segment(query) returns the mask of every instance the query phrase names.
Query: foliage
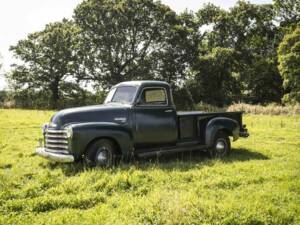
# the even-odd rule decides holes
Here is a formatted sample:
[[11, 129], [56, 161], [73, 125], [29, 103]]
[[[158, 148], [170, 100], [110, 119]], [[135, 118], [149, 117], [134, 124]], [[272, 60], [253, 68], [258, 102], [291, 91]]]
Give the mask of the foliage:
[[[55, 108], [59, 106], [59, 100], [62, 94], [61, 86], [65, 86], [71, 83], [70, 79], [76, 81], [76, 73], [78, 68], [77, 59], [75, 48], [76, 42], [75, 40], [77, 35], [78, 29], [73, 22], [63, 20], [62, 22], [58, 22], [47, 25], [43, 31], [32, 33], [25, 39], [18, 42], [16, 46], [11, 46], [11, 50], [17, 58], [23, 61], [23, 63], [13, 65], [13, 69], [8, 75], [9, 78], [13, 83], [15, 89], [21, 89], [25, 90], [30, 89], [32, 93], [33, 91], [48, 93], [43, 96], [49, 96], [50, 103], [51, 107]], [[73, 86], [75, 85], [73, 81]]]
[[267, 105], [255, 105], [242, 103], [238, 103], [227, 106], [222, 107], [222, 108], [207, 104], [203, 103], [200, 103], [195, 105], [195, 109], [200, 111], [209, 112], [227, 112], [242, 111], [247, 114], [262, 115], [300, 115], [300, 104], [284, 106], [274, 104], [274, 103]]
[[[46, 91], [40, 90], [42, 91], [35, 91], [31, 89], [26, 89], [24, 90], [6, 91], [0, 92], [0, 107], [7, 108], [44, 109], [51, 108], [48, 96], [51, 94]], [[63, 87], [62, 86], [61, 91], [67, 90], [63, 94], [64, 98], [61, 99], [60, 102], [61, 107], [66, 108], [76, 107], [88, 105], [102, 104], [106, 96], [106, 92], [100, 91], [94, 93], [81, 89], [76, 84], [73, 88], [68, 86], [68, 90]]]
[[[199, 74], [197, 78], [198, 82], [193, 85], [198, 91], [196, 96], [200, 96], [199, 92], [206, 97], [200, 100], [212, 104], [225, 104], [229, 102], [242, 101], [248, 102], [256, 104], [259, 103], [280, 102], [282, 95], [282, 81], [276, 66], [276, 49], [279, 41], [278, 30], [274, 23], [275, 13], [272, 5], [257, 5], [242, 1], [239, 1], [235, 6], [228, 11], [223, 10], [210, 4], [198, 11], [197, 15], [200, 27], [204, 25], [211, 26], [211, 31], [206, 31], [203, 38], [200, 46], [203, 56], [199, 58], [201, 64], [201, 59], [208, 57], [214, 52], [216, 48], [225, 48], [230, 49], [232, 53], [227, 62], [225, 67], [213, 64], [213, 62], [207, 62], [210, 68], [203, 69], [196, 67], [195, 70]], [[231, 84], [233, 80], [229, 77], [234, 77], [236, 84], [229, 85], [225, 84], [222, 90], [226, 92], [222, 98], [221, 91], [212, 96], [210, 87], [207, 93], [203, 92], [202, 83], [212, 82], [211, 87], [216, 86], [216, 91], [220, 91], [220, 86], [228, 80]], [[213, 80], [217, 69], [218, 74], [222, 73], [223, 78], [218, 76], [219, 85], [215, 86], [217, 81]]]
[[233, 150], [230, 156], [224, 160], [212, 160], [200, 153], [171, 155], [161, 158], [135, 161], [109, 170], [97, 168], [93, 169], [84, 168], [81, 164], [62, 164], [50, 162], [35, 155], [34, 150], [38, 140], [41, 136], [40, 125], [49, 119], [53, 112], [48, 111], [18, 110], [0, 110], [0, 134], [0, 224], [275, 224], [300, 224], [300, 175], [299, 171], [300, 159], [299, 142], [300, 116], [260, 116], [248, 115], [243, 119], [251, 133], [251, 137], [233, 142]]
[[221, 107], [225, 104], [228, 104], [234, 100], [239, 94], [240, 90], [238, 82], [236, 77], [234, 77], [235, 69], [235, 63], [236, 53], [233, 49], [217, 47], [213, 49], [212, 48], [212, 52], [199, 58], [198, 63], [194, 68], [198, 71], [190, 82], [188, 82], [188, 87], [191, 91], [194, 97], [195, 102], [200, 102], [200, 101]]
[[260, 105], [253, 105], [241, 103], [237, 103], [239, 104], [234, 104], [229, 106], [226, 110], [229, 111], [243, 111], [246, 113], [250, 114], [269, 115], [300, 115], [300, 106], [299, 104], [286, 106], [283, 106], [272, 104], [264, 106]]
[[291, 27], [289, 26], [296, 28], [294, 27], [298, 25], [296, 24], [300, 22], [300, 2], [297, 0], [283, 0], [285, 1], [279, 0], [273, 0], [275, 8], [277, 12], [278, 17], [282, 27]]
[[287, 102], [300, 103], [300, 28], [296, 28], [294, 32], [285, 36], [278, 49], [279, 63], [278, 67], [281, 74], [283, 78], [284, 82], [283, 84], [285, 89], [287, 92], [284, 97], [284, 101]]
[[[30, 34], [26, 39], [19, 41], [17, 45], [10, 48], [20, 62], [13, 66], [7, 77], [17, 96], [25, 99], [28, 93], [40, 96], [42, 101], [38, 104], [24, 103], [44, 108], [63, 108], [66, 101], [77, 103], [80, 95], [85, 95], [87, 85], [104, 93], [112, 86], [119, 82], [131, 80], [162, 80], [171, 83], [175, 94], [182, 94], [188, 97], [187, 103], [182, 99], [175, 99], [179, 109], [193, 108], [193, 104], [200, 102], [220, 106], [241, 102], [256, 104], [282, 103], [283, 94], [285, 94], [284, 103], [293, 103], [295, 94], [285, 80], [285, 91], [283, 91], [283, 80], [286, 76], [280, 76], [278, 64], [278, 47], [284, 35], [297, 27], [299, 22], [299, 3], [295, 0], [280, 1], [274, 0], [274, 4], [254, 4], [244, 1], [238, 1], [234, 7], [226, 10], [209, 3], [196, 12], [185, 11], [178, 15], [167, 6], [158, 1], [148, 0], [85, 0], [74, 9], [73, 20], [48, 24], [44, 30]], [[295, 70], [291, 67], [285, 70]], [[289, 62], [286, 67], [292, 66]]]
[[1, 108], [4, 104], [4, 102], [7, 97], [7, 92], [3, 90], [4, 91], [0, 91], [0, 106]]
[[[76, 7], [74, 17], [75, 21], [81, 29], [81, 49], [83, 64], [86, 69], [85, 75], [82, 79], [91, 79], [106, 88], [123, 81], [141, 79], [159, 79], [174, 82], [178, 76], [184, 74], [187, 52], [193, 50], [188, 46], [196, 44], [191, 43], [191, 39], [187, 40], [186, 36], [190, 35], [189, 27], [184, 27], [174, 11], [161, 3], [150, 0], [109, 1], [99, 0], [87, 0]], [[185, 57], [181, 57], [183, 53]]]

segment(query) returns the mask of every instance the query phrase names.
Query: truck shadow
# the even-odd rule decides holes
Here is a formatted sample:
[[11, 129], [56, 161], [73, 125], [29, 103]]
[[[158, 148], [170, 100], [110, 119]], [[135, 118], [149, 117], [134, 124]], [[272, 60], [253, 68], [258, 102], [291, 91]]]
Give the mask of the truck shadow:
[[[174, 154], [163, 155], [158, 157], [152, 157], [143, 159], [139, 159], [135, 158], [129, 161], [124, 162], [123, 160], [114, 168], [110, 169], [111, 172], [123, 170], [127, 170], [131, 167], [134, 166], [136, 169], [145, 170], [156, 168], [164, 170], [175, 170], [186, 171], [192, 169], [196, 167], [209, 166], [213, 166], [217, 161], [221, 161], [227, 163], [242, 162], [252, 160], [268, 160], [269, 157], [259, 152], [257, 152], [244, 148], [239, 148], [237, 149], [233, 148], [230, 155], [228, 157], [221, 159], [211, 159], [206, 152], [197, 151], [189, 152], [185, 152]], [[56, 169], [60, 168], [66, 176], [72, 176], [85, 171], [92, 170], [89, 168], [81, 162], [74, 164], [63, 164], [50, 162], [45, 165], [50, 169]], [[96, 168], [96, 170], [106, 170], [101, 168]]]
[[239, 148], [237, 149], [233, 148], [230, 155], [228, 157], [220, 159], [211, 159], [208, 153], [199, 151], [178, 153], [179, 154], [166, 155], [156, 158], [140, 159], [135, 162], [141, 170], [142, 169], [153, 168], [154, 166], [164, 170], [178, 170], [185, 171], [196, 167], [209, 166], [213, 166], [217, 161], [221, 161], [227, 163], [242, 162], [252, 160], [268, 160], [269, 157], [259, 152], [257, 152], [244, 148]]

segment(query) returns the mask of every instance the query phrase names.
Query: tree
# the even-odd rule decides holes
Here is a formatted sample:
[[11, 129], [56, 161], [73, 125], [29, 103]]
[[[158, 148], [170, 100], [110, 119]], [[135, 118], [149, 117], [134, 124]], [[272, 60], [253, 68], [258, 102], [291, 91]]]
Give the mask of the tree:
[[162, 44], [162, 48], [153, 53], [153, 61], [156, 63], [151, 72], [156, 75], [155, 77], [156, 79], [163, 80], [173, 85], [174, 90], [179, 84], [184, 83], [184, 82], [190, 73], [192, 66], [197, 62], [198, 54], [198, 47], [201, 36], [198, 31], [198, 27], [193, 14], [187, 11], [183, 12], [183, 13], [176, 17], [176, 24], [170, 27], [166, 32], [165, 37]]
[[278, 68], [283, 79], [284, 80], [283, 84], [285, 91], [284, 99], [283, 97], [284, 102], [293, 103], [300, 103], [300, 28], [297, 28], [290, 34], [285, 35], [284, 39], [280, 44], [278, 50], [278, 58], [279, 64]]
[[278, 17], [279, 17], [280, 26], [285, 27], [287, 27], [292, 26], [294, 29], [300, 21], [300, 1], [298, 0], [273, 0], [275, 9], [276, 9]]
[[11, 46], [10, 49], [13, 53], [15, 57], [21, 60], [21, 63], [12, 65], [12, 70], [7, 77], [19, 88], [24, 89], [31, 89], [37, 91], [49, 92], [48, 96], [51, 98], [50, 106], [57, 109], [62, 92], [61, 87], [69, 83], [77, 77], [73, 75], [78, 72], [77, 56], [76, 51], [78, 29], [72, 21], [64, 20], [59, 22], [48, 24], [43, 31], [33, 33], [29, 34], [27, 38], [18, 42], [16, 46]]
[[[200, 46], [202, 55], [211, 54], [212, 50], [217, 47], [228, 48], [232, 49], [239, 54], [235, 54], [235, 60], [232, 60], [236, 65], [235, 73], [240, 85], [242, 96], [241, 100], [248, 102], [257, 103], [280, 102], [282, 91], [281, 89], [282, 81], [276, 65], [277, 58], [276, 49], [278, 45], [280, 37], [277, 36], [278, 30], [274, 23], [275, 13], [272, 5], [254, 5], [240, 0], [235, 6], [228, 11], [223, 10], [210, 4], [198, 11], [197, 15], [200, 28], [204, 25], [211, 27], [211, 31], [206, 31], [202, 42]], [[213, 71], [207, 71], [207, 73], [213, 73]], [[262, 65], [266, 66], [267, 70]]]
[[202, 102], [222, 107], [223, 106], [230, 103], [236, 99], [239, 94], [240, 86], [239, 88], [238, 82], [235, 71], [236, 69], [236, 54], [238, 53], [233, 50], [234, 49], [217, 47], [213, 49], [211, 53], [200, 57], [195, 71], [196, 75], [188, 82], [188, 86], [191, 90], [193, 94], [195, 102]]
[[180, 43], [188, 44], [186, 36], [190, 34], [190, 30], [186, 25], [181, 23], [175, 12], [168, 7], [158, 2], [154, 2], [151, 0], [130, 0], [126, 1], [118, 0], [113, 1], [97, 0], [87, 0], [80, 4], [75, 10], [74, 18], [76, 23], [81, 29], [81, 49], [82, 63], [86, 69], [84, 79], [90, 79], [96, 82], [104, 88], [108, 88], [115, 84], [126, 80], [141, 79], [161, 79], [173, 82], [176, 78], [181, 77], [185, 74], [185, 60], [183, 56], [183, 52], [187, 52], [188, 48], [184, 47]]

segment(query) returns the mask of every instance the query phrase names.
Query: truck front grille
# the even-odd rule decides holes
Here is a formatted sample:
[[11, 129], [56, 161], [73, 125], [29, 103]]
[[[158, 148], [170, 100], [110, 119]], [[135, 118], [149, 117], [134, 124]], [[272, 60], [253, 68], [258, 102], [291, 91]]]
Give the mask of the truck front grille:
[[69, 149], [68, 145], [68, 141], [67, 134], [65, 130], [53, 130], [47, 129], [45, 133], [45, 148], [50, 152], [55, 152], [64, 153], [68, 154], [68, 149]]

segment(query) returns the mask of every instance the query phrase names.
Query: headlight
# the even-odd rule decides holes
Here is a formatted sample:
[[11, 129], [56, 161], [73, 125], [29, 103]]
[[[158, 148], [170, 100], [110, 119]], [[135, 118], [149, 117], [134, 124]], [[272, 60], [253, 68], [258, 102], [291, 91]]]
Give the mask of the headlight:
[[52, 122], [50, 122], [49, 126], [52, 128], [56, 128], [57, 126], [58, 125]]
[[68, 138], [71, 138], [73, 136], [73, 132], [72, 127], [67, 127], [66, 129], [65, 127], [66, 133]]

